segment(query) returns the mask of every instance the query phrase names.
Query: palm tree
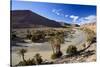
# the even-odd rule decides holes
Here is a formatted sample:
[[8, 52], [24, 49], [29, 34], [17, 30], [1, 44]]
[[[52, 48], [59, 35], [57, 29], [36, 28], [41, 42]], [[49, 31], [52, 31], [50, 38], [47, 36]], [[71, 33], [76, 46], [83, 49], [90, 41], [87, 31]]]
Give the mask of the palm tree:
[[50, 41], [53, 52], [54, 55], [54, 53], [59, 54], [57, 53], [62, 52], [60, 51], [61, 47], [61, 43], [64, 43], [64, 39], [63, 35], [54, 35], [56, 36], [51, 36]]
[[26, 62], [25, 57], [25, 53], [28, 51], [25, 49], [20, 49], [18, 53], [18, 54], [22, 56], [23, 61]]
[[55, 53], [54, 46], [53, 45], [54, 41], [52, 35], [49, 40], [53, 53], [54, 55]]
[[60, 48], [61, 50], [61, 44], [64, 43], [64, 39], [62, 35], [58, 35], [60, 36], [55, 36], [54, 39], [54, 44], [57, 55], [60, 51], [61, 52]]

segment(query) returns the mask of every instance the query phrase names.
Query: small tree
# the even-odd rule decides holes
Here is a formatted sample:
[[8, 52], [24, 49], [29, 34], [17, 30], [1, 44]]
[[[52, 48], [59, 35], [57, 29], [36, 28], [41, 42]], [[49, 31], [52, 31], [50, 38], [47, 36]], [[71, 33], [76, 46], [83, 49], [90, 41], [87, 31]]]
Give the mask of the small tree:
[[61, 44], [64, 43], [64, 38], [61, 34], [59, 35], [51, 36], [50, 39], [51, 46], [53, 51], [53, 55], [52, 53], [51, 58], [55, 58], [54, 59], [58, 58], [62, 56], [61, 48]]
[[49, 42], [51, 46], [53, 53], [54, 55], [55, 52], [53, 44], [54, 43], [53, 38], [54, 37], [50, 37], [49, 40]]
[[54, 43], [53, 43], [55, 47], [56, 54], [57, 54], [61, 53], [61, 49], [60, 51], [61, 47], [61, 44], [64, 43], [64, 39], [63, 36], [59, 35], [60, 36], [55, 35], [54, 38]]
[[25, 53], [28, 51], [25, 49], [20, 49], [18, 53], [18, 54], [22, 56], [23, 61], [26, 62], [25, 57]]

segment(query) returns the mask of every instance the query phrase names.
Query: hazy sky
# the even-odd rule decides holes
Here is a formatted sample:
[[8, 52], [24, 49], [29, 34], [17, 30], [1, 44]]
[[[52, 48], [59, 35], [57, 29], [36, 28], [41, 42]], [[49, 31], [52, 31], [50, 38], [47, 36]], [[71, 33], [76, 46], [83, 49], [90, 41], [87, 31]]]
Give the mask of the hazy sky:
[[75, 22], [79, 24], [88, 23], [92, 22], [96, 22], [96, 6], [84, 5], [80, 5], [66, 4], [51, 3], [37, 2], [23, 1], [12, 0], [12, 8], [10, 9], [15, 10], [30, 10], [34, 12], [50, 19], [53, 20], [64, 22], [70, 23]]

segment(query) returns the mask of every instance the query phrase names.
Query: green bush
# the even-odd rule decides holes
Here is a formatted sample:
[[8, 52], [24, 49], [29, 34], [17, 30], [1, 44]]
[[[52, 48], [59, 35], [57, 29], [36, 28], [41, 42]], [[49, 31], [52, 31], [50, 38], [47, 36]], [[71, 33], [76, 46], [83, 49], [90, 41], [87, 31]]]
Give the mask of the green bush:
[[57, 57], [56, 53], [55, 53], [51, 55], [51, 59], [56, 59]]
[[32, 35], [31, 34], [27, 34], [26, 37], [27, 39], [31, 39]]
[[37, 35], [32, 35], [31, 39], [33, 42], [38, 40], [38, 39]]
[[34, 57], [36, 65], [37, 64], [41, 64], [43, 61], [43, 60], [38, 52]]
[[68, 47], [66, 51], [66, 53], [71, 54], [76, 54], [77, 50], [77, 47], [73, 45], [72, 45], [68, 46]]
[[38, 31], [34, 31], [32, 35], [31, 39], [33, 42], [37, 41], [41, 39], [44, 39], [45, 38], [45, 34], [44, 31], [40, 31], [36, 30]]
[[32, 59], [28, 59], [26, 65], [35, 65], [35, 61], [34, 58]]
[[26, 65], [26, 63], [22, 61], [21, 61], [15, 66], [22, 66]]
[[24, 61], [20, 61], [16, 66], [26, 66], [31, 65], [35, 65], [35, 63], [34, 58], [32, 59], [28, 59], [25, 63]]
[[30, 31], [28, 30], [27, 29], [27, 33], [26, 37], [27, 39], [31, 39], [32, 35]]
[[62, 56], [62, 52], [58, 52], [60, 53], [55, 53], [51, 55], [51, 59], [56, 59], [61, 57]]
[[26, 60], [26, 63], [25, 61], [21, 61], [15, 66], [22, 66], [35, 65], [42, 64], [43, 60], [38, 52], [34, 57], [34, 58]]

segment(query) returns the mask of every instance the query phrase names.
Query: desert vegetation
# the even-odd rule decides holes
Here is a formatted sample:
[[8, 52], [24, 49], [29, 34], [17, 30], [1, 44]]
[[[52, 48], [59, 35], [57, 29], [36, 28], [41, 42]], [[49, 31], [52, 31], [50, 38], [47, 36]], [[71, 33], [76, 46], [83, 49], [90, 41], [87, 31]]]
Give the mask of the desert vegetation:
[[27, 61], [25, 58], [25, 53], [27, 53], [27, 49], [20, 49], [18, 53], [22, 58], [22, 62], [21, 60], [17, 65], [14, 66], [25, 66], [36, 65], [40, 65], [49, 64], [53, 64], [53, 62], [47, 62], [43, 60], [41, 55], [38, 53], [37, 53], [33, 56], [34, 57], [30, 59], [30, 57]]
[[73, 45], [72, 45], [68, 46], [68, 47], [66, 51], [66, 53], [70, 55], [78, 53], [77, 52], [77, 47]]
[[[11, 65], [12, 67], [21, 66], [41, 65], [48, 64], [57, 64], [70, 63], [89, 62], [96, 61], [96, 24], [97, 20], [96, 15], [96, 6], [86, 5], [87, 6], [82, 5], [66, 4], [49, 3], [35, 2], [26, 2], [20, 1], [22, 2], [13, 1], [12, 7], [13, 7], [10, 12], [11, 12], [11, 42]], [[39, 4], [44, 6], [36, 6], [39, 5]], [[22, 7], [25, 5], [27, 7]], [[57, 6], [52, 6], [55, 5]], [[78, 6], [78, 11], [77, 9]], [[17, 10], [16, 8], [17, 6]], [[46, 6], [46, 10], [45, 8]], [[63, 8], [64, 7], [66, 8]], [[69, 8], [70, 7], [72, 8]], [[92, 12], [89, 12], [90, 11]]]
[[60, 49], [61, 49], [61, 44], [64, 43], [64, 37], [61, 35], [54, 35], [56, 36], [51, 36], [50, 40], [49, 38], [51, 45], [51, 47], [53, 51], [53, 53], [51, 57], [53, 59], [54, 59], [58, 58], [62, 56], [62, 53]]
[[45, 39], [49, 40], [53, 37], [54, 38], [60, 35], [60, 37], [64, 36], [64, 31], [60, 30], [61, 31], [53, 29], [49, 29], [47, 30], [41, 30], [43, 31], [39, 30], [35, 30], [31, 31], [27, 30], [27, 33], [26, 38], [32, 40], [34, 42], [40, 40], [45, 40]]
[[[28, 30], [26, 30], [26, 34], [24, 38], [22, 38], [24, 42], [25, 38], [27, 41], [27, 39], [31, 41], [33, 43], [42, 43], [46, 42], [50, 44], [46, 44], [51, 48], [50, 58], [54, 61], [49, 60], [45, 61], [45, 59], [43, 59], [41, 54], [42, 54], [42, 52], [40, 53], [37, 52], [36, 55], [35, 53], [33, 57], [34, 58], [25, 59], [25, 55], [28, 51], [27, 49], [23, 49], [23, 48], [19, 50], [18, 55], [20, 55], [22, 59], [22, 61], [21, 61], [17, 64], [15, 65], [18, 66], [24, 66], [33, 65], [37, 65], [50, 64], [59, 63], [59, 62], [55, 60], [63, 58], [61, 61], [61, 62], [65, 63], [64, 62], [64, 61], [62, 61], [64, 59], [68, 59], [70, 60], [71, 58], [75, 58], [75, 57], [77, 58], [83, 56], [85, 54], [85, 50], [86, 50], [90, 47], [89, 45], [91, 45], [95, 41], [96, 34], [92, 31], [90, 29], [84, 28], [73, 30], [70, 28], [71, 29], [67, 28], [60, 29], [58, 30], [59, 29], [49, 28], [51, 29], [41, 30], [33, 30], [35, 29], [31, 30], [26, 29]], [[76, 30], [79, 30], [84, 32], [85, 34], [86, 32], [86, 41], [88, 44], [88, 46], [87, 47], [85, 42], [84, 45], [81, 46], [84, 46], [84, 48], [79, 50], [78, 51], [79, 47], [75, 45], [74, 46], [74, 42], [71, 46], [71, 43], [68, 47], [67, 45], [68, 44], [64, 42], [66, 42], [65, 39], [65, 38], [69, 38], [69, 36], [72, 40], [75, 36], [74, 35], [76, 34]], [[62, 52], [62, 47], [63, 45], [61, 44], [66, 44], [65, 48], [66, 47], [65, 53], [66, 51], [66, 55], [62, 54], [65, 52], [63, 50]], [[17, 39], [18, 37], [19, 39], [18, 34], [14, 33], [13, 35], [12, 33], [12, 40], [17, 37]], [[65, 61], [67, 62], [68, 62], [68, 60]], [[62, 30], [65, 29], [67, 30]], [[73, 61], [70, 61], [70, 63], [71, 62]], [[34, 53], [34, 51], [32, 52]], [[34, 47], [34, 44], [33, 45]], [[87, 52], [88, 54], [88, 51]]]
[[26, 62], [25, 57], [25, 53], [28, 51], [25, 49], [20, 49], [18, 53], [22, 58], [24, 62]]
[[93, 30], [86, 28], [81, 28], [81, 30], [83, 30], [87, 35], [87, 42], [91, 44], [91, 43], [96, 42], [96, 34]]

